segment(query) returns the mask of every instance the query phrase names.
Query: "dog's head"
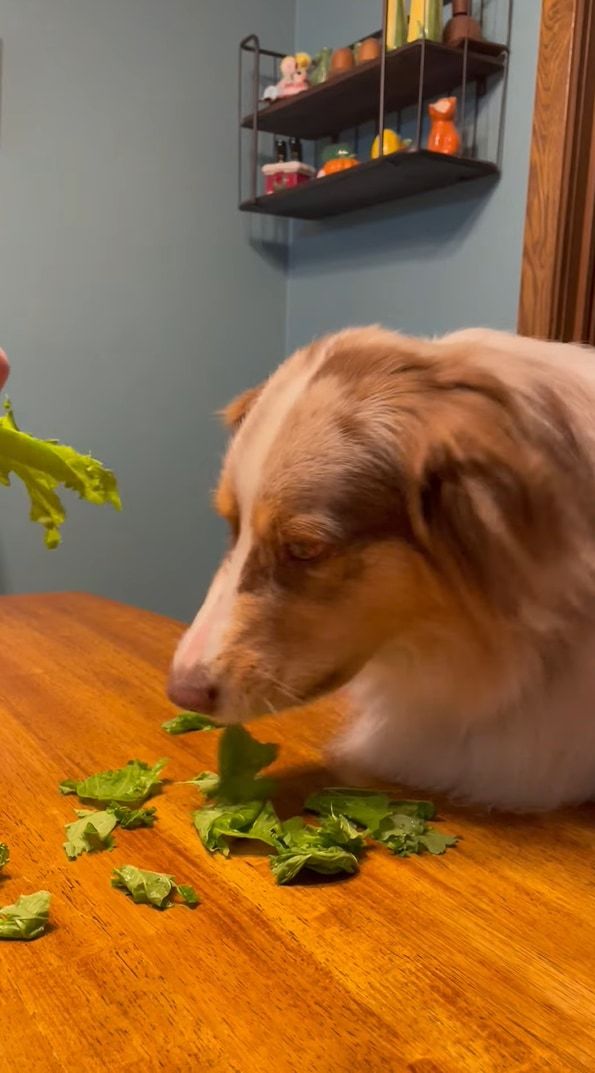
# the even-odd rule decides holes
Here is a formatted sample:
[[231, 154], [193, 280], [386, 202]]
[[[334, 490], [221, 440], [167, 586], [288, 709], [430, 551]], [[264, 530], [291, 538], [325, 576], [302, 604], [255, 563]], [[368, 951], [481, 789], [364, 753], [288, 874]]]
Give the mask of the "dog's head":
[[223, 415], [233, 434], [215, 497], [216, 508], [229, 524], [232, 543], [195, 620], [179, 644], [171, 672], [170, 695], [180, 705], [214, 713], [224, 723], [308, 701], [347, 682], [387, 644], [414, 648], [425, 633], [492, 630], [495, 617], [512, 615], [541, 565], [544, 569], [561, 539], [559, 497], [551, 478], [553, 464], [576, 449], [563, 422], [552, 458], [546, 459], [551, 431], [545, 433], [519, 389], [515, 394], [487, 364], [475, 361], [473, 346], [417, 341], [377, 329], [353, 329], [317, 342], [287, 360], [263, 387], [249, 392], [232, 403]]

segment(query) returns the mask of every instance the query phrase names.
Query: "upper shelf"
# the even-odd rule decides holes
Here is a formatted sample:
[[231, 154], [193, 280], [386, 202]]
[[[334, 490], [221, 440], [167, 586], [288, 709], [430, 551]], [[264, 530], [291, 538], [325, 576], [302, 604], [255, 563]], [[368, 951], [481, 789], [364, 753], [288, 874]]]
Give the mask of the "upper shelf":
[[[300, 94], [262, 106], [256, 115], [260, 131], [306, 139], [314, 139], [339, 133], [376, 117], [378, 110], [381, 62], [377, 59], [356, 67]], [[386, 112], [396, 111], [418, 102], [422, 56], [424, 52], [423, 97], [441, 95], [463, 83], [464, 49], [427, 40], [414, 42], [386, 54]], [[483, 79], [501, 71], [505, 65], [506, 47], [490, 43], [488, 52], [484, 42], [479, 45], [480, 51], [474, 51], [474, 43], [470, 42], [467, 51], [467, 82]], [[242, 127], [253, 128], [253, 117], [251, 113], [243, 118]]]

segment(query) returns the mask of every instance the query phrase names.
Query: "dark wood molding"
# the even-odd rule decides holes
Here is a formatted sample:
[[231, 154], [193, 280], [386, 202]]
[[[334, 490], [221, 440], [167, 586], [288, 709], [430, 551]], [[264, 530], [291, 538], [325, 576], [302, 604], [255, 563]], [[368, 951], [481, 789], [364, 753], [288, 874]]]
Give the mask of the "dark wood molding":
[[518, 329], [523, 334], [546, 338], [590, 340], [595, 324], [593, 313], [593, 251], [595, 247], [595, 220], [593, 210], [593, 194], [595, 190], [595, 168], [593, 130], [595, 95], [595, 17], [590, 0], [543, 0], [522, 269]]

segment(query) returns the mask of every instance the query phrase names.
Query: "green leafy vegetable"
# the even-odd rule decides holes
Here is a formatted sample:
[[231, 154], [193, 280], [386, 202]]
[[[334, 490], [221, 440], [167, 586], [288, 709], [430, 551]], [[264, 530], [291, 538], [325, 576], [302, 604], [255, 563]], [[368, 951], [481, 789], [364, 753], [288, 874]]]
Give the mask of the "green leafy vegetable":
[[111, 803], [107, 811], [115, 816], [118, 824], [121, 828], [129, 830], [146, 827], [153, 827], [156, 820], [156, 807], [132, 809], [126, 806]]
[[185, 780], [185, 784], [195, 785], [202, 792], [204, 796], [211, 798], [216, 796], [219, 786], [220, 780], [218, 775], [213, 772], [206, 771], [196, 775], [195, 777], [189, 780]]
[[[301, 818], [297, 817], [285, 822], [282, 826], [278, 855], [270, 858], [270, 866], [278, 884], [284, 884], [294, 879], [304, 869], [327, 875], [343, 872], [352, 874], [358, 871], [359, 866], [356, 852], [361, 852], [364, 846], [364, 837], [350, 825], [346, 826], [340, 823], [340, 818], [332, 817], [330, 825], [324, 823], [319, 827], [306, 824]], [[338, 834], [343, 840], [343, 844], [336, 844], [333, 840]]]
[[124, 805], [132, 807], [140, 805], [157, 791], [161, 784], [160, 773], [167, 763], [167, 759], [160, 759], [152, 767], [143, 761], [131, 760], [122, 768], [98, 773], [78, 782], [74, 780], [65, 780], [59, 785], [60, 792], [64, 794], [75, 793], [81, 800], [101, 804]]
[[435, 816], [435, 808], [432, 802], [391, 799], [389, 795], [370, 790], [363, 790], [348, 788], [330, 788], [308, 797], [305, 808], [323, 815], [341, 814], [356, 822], [364, 825], [375, 840], [384, 844], [395, 854], [403, 857], [426, 852], [439, 855], [457, 842], [456, 836], [446, 835], [427, 825], [426, 821]]
[[218, 728], [207, 716], [198, 713], [190, 712], [183, 712], [161, 724], [162, 728], [168, 733], [172, 735], [176, 735], [193, 731], [206, 731]]
[[0, 940], [32, 940], [42, 935], [48, 924], [51, 896], [49, 892], [43, 890], [30, 895], [21, 895], [14, 904], [0, 908]]
[[78, 493], [79, 497], [95, 504], [110, 504], [120, 511], [121, 503], [115, 475], [91, 456], [81, 454], [71, 447], [60, 444], [54, 440], [41, 440], [21, 431], [17, 426], [10, 402], [4, 402], [5, 415], [0, 418], [0, 484], [9, 485], [11, 473], [23, 481], [30, 497], [30, 519], [44, 526], [46, 547], [56, 548], [61, 540], [60, 528], [67, 515], [56, 490], [61, 485]]
[[0, 843], [0, 870], [8, 864], [10, 858], [10, 854], [9, 847], [4, 843]]
[[65, 853], [70, 860], [74, 860], [83, 853], [90, 853], [113, 848], [113, 842], [111, 834], [117, 823], [117, 819], [112, 811], [100, 811], [76, 810], [78, 819], [66, 825], [66, 834], [67, 838], [64, 844]]
[[176, 886], [178, 894], [184, 903], [190, 908], [194, 908], [200, 904], [200, 899], [194, 887], [188, 884], [180, 884]]
[[[272, 806], [263, 806], [262, 801], [255, 801], [232, 804], [225, 803], [209, 805], [196, 811], [193, 817], [194, 825], [205, 848], [212, 852], [220, 851], [224, 856], [230, 855], [229, 840], [233, 838], [245, 837], [254, 837], [251, 832], [264, 807], [270, 808], [273, 814]], [[259, 840], [275, 844], [267, 838], [266, 820], [259, 830]]]
[[174, 896], [178, 893], [182, 900], [188, 907], [193, 908], [199, 904], [199, 898], [193, 887], [189, 885], [178, 886], [172, 876], [166, 874], [140, 869], [131, 865], [125, 865], [120, 868], [114, 869], [111, 882], [113, 887], [120, 889], [130, 894], [134, 902], [138, 904], [148, 904], [160, 909], [169, 908], [173, 903]]
[[454, 846], [457, 842], [456, 836], [443, 834], [434, 828], [428, 826], [424, 820], [395, 810], [391, 815], [385, 818], [378, 829], [374, 834], [374, 838], [385, 845], [396, 855], [405, 857], [426, 852], [436, 855], [444, 853], [447, 848]]
[[256, 740], [239, 724], [226, 727], [219, 744], [219, 780], [216, 789], [210, 790], [208, 796], [216, 796], [218, 800], [223, 800], [231, 803], [250, 802], [267, 799], [275, 793], [276, 783], [271, 778], [257, 776], [259, 772], [274, 761], [278, 752], [278, 745], [271, 743], [261, 743]]
[[383, 819], [391, 812], [391, 801], [387, 794], [371, 790], [330, 787], [308, 797], [305, 803], [305, 809], [323, 815], [342, 815], [370, 830], [375, 830]]

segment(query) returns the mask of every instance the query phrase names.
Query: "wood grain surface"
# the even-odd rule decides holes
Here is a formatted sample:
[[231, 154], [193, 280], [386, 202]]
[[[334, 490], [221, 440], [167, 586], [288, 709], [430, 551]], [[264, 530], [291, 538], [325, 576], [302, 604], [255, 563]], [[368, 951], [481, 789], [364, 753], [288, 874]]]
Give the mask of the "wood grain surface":
[[[445, 827], [464, 836], [459, 848], [442, 858], [397, 859], [379, 849], [368, 856], [358, 877], [279, 888], [273, 882], [266, 858], [246, 851], [230, 860], [206, 855], [191, 826], [190, 815], [199, 798], [193, 787], [175, 783], [215, 764], [217, 733], [167, 737], [159, 724], [173, 713], [163, 696], [164, 673], [180, 627], [166, 619], [81, 595], [3, 598], [0, 602], [0, 839], [9, 842], [12, 855], [6, 878], [0, 881], [0, 903], [43, 887], [53, 892], [52, 929], [35, 943], [0, 943], [0, 1070], [12, 1073], [101, 1073], [359, 1073], [591, 1073], [595, 1067], [595, 814], [591, 807], [549, 817], [505, 818], [441, 806]], [[58, 796], [58, 780], [120, 765], [132, 756], [151, 761], [169, 755], [166, 791], [155, 800], [159, 818], [154, 830], [116, 831], [117, 849], [69, 862], [62, 851], [63, 825], [73, 816], [73, 799]], [[293, 814], [307, 792], [328, 782], [320, 751], [338, 716], [328, 705], [255, 724], [258, 737], [281, 742], [279, 811]], [[193, 913], [181, 906], [163, 913], [133, 903], [109, 884], [112, 867], [127, 863], [171, 873], [180, 881], [194, 883], [204, 901]]]

